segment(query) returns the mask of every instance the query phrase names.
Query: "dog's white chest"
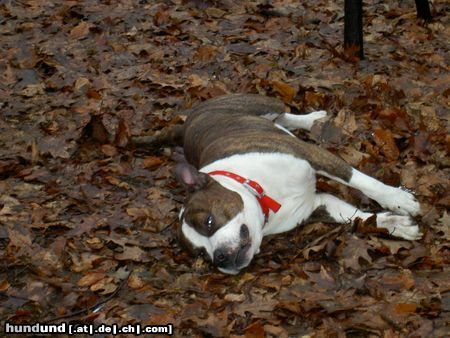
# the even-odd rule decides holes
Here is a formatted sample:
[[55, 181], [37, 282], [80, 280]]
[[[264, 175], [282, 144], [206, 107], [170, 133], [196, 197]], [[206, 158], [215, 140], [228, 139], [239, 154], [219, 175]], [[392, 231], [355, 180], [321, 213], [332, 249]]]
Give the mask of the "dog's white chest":
[[[201, 171], [207, 173], [216, 170], [226, 170], [257, 182], [262, 186], [266, 194], [281, 204], [280, 210], [276, 213], [271, 212], [268, 221], [264, 226], [263, 233], [265, 235], [283, 232], [292, 229], [300, 222], [310, 215], [314, 206], [315, 180], [315, 174], [314, 170], [307, 161], [300, 159], [288, 154], [276, 153], [248, 153], [250, 154], [235, 155], [215, 162], [201, 169]], [[216, 176], [213, 178], [229, 189], [242, 193], [245, 189], [243, 186], [227, 177]], [[253, 208], [258, 207], [257, 203], [246, 203], [245, 208]]]

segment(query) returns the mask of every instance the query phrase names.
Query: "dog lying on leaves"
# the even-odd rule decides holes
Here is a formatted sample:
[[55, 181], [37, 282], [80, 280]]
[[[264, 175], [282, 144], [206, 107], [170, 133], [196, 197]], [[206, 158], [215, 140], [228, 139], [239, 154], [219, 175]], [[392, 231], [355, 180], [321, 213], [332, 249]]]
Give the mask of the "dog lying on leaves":
[[316, 145], [306, 143], [294, 136], [290, 131], [298, 128], [310, 130], [315, 120], [326, 116], [326, 111], [318, 111], [303, 115], [286, 114], [284, 104], [276, 99], [258, 95], [244, 94], [232, 94], [206, 101], [191, 109], [185, 122], [172, 138], [180, 140], [184, 150], [184, 156], [178, 156], [179, 162], [175, 169], [175, 176], [190, 192], [180, 213], [181, 229], [181, 239], [193, 249], [204, 249], [211, 260], [223, 273], [234, 274], [249, 265], [254, 255], [258, 253], [263, 236], [288, 231], [312, 219], [327, 222], [346, 223], [356, 218], [367, 219], [375, 214], [362, 211], [330, 194], [316, 192], [316, 173], [359, 190], [391, 212], [376, 213], [376, 226], [387, 229], [391, 235], [409, 240], [419, 239], [422, 235], [410, 216], [418, 215], [421, 207], [412, 194], [400, 188], [392, 187], [364, 174], [348, 165], [345, 161]]

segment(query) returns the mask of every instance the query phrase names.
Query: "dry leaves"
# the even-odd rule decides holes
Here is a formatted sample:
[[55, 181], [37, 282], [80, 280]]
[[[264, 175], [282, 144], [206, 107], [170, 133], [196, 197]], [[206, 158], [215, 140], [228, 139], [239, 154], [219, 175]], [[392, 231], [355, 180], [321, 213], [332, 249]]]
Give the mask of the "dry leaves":
[[[231, 336], [252, 337], [329, 336], [440, 337], [447, 333], [449, 317], [449, 219], [448, 96], [448, 17], [445, 0], [433, 1], [434, 21], [426, 26], [415, 19], [414, 3], [365, 3], [365, 60], [359, 64], [346, 62], [342, 49], [343, 8], [339, 3], [320, 0], [309, 2], [277, 1], [272, 2], [206, 1], [84, 1], [68, 1], [57, 7], [51, 1], [10, 1], [0, 5], [1, 28], [0, 73], [0, 253], [1, 318], [16, 323], [34, 323], [76, 313], [66, 321], [101, 324], [174, 324], [176, 336]], [[176, 112], [208, 98], [232, 92], [252, 92], [280, 97], [296, 114], [321, 109], [329, 111], [329, 119], [300, 137], [324, 144], [359, 169], [392, 185], [403, 185], [416, 192], [424, 214], [416, 220], [426, 236], [419, 242], [396, 241], [367, 224], [337, 226], [318, 223], [266, 239], [252, 265], [236, 277], [221, 274], [202, 257], [193, 258], [177, 243], [177, 217], [184, 194], [174, 182], [168, 149], [134, 149], [129, 141], [132, 136], [156, 133], [181, 121]], [[348, 201], [371, 211], [380, 207], [357, 192], [333, 183], [319, 182], [319, 189], [338, 194]]]

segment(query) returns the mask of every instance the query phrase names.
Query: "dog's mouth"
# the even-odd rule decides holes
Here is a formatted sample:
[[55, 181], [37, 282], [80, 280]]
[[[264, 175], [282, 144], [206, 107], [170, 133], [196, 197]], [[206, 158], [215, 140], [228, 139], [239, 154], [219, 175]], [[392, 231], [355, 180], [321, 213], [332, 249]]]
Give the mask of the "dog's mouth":
[[250, 238], [246, 244], [241, 246], [236, 255], [235, 264], [237, 270], [240, 270], [248, 265], [251, 259], [248, 254], [249, 251], [251, 247], [251, 241]]
[[214, 263], [218, 268], [221, 272], [229, 274], [235, 274], [239, 273], [241, 269], [245, 268], [250, 262], [252, 257], [249, 256], [249, 252], [251, 247], [251, 238], [249, 237], [244, 241], [240, 241], [239, 247], [237, 251], [230, 255], [233, 258], [227, 260], [223, 257], [217, 255], [214, 260]]

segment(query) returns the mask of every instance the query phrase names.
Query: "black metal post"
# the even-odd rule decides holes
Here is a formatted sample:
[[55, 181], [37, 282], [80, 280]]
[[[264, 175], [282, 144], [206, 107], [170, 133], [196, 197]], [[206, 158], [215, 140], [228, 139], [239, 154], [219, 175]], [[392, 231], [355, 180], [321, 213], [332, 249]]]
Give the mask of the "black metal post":
[[360, 59], [364, 59], [363, 42], [363, 36], [362, 13], [362, 0], [345, 0], [344, 9], [345, 13], [344, 22], [344, 48], [347, 50], [354, 50], [355, 54], [354, 55], [359, 57]]
[[432, 18], [430, 10], [429, 1], [427, 0], [415, 0], [417, 13], [418, 18], [420, 18], [426, 21], [427, 22], [431, 21]]

